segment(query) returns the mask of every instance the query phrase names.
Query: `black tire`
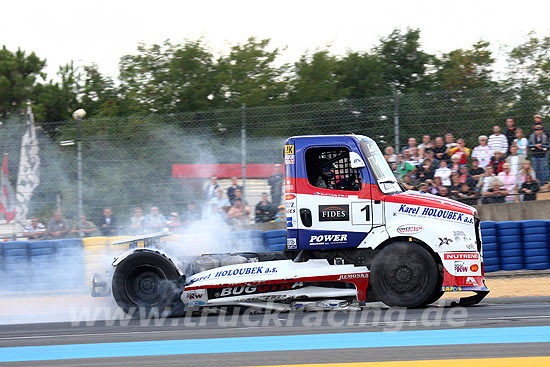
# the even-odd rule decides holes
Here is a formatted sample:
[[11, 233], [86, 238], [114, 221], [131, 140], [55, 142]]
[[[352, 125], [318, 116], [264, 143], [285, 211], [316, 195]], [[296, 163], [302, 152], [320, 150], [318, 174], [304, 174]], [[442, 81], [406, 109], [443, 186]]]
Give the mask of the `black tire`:
[[152, 312], [158, 312], [158, 316], [175, 316], [173, 312], [180, 314], [182, 305], [179, 297], [181, 290], [178, 286], [179, 273], [173, 263], [159, 253], [139, 251], [129, 256], [116, 267], [112, 281], [112, 294], [118, 306], [126, 313], [135, 317], [150, 316]]
[[373, 289], [380, 300], [388, 306], [405, 307], [411, 308], [422, 307], [437, 300], [441, 288], [440, 275], [436, 261], [429, 252], [419, 245], [412, 243], [399, 242], [390, 244], [379, 252], [373, 260], [370, 279]]

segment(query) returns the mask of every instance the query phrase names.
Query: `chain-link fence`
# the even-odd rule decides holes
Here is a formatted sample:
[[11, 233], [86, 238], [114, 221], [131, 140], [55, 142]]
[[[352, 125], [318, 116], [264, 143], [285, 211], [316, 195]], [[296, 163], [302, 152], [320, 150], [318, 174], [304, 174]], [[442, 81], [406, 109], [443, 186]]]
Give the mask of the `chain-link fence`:
[[[504, 125], [505, 118], [513, 118], [517, 126], [523, 128], [528, 136], [532, 131], [533, 114], [549, 115], [549, 101], [531, 90], [528, 94], [495, 88], [465, 91], [407, 94], [331, 102], [217, 110], [168, 115], [134, 116], [119, 118], [86, 118], [82, 120], [82, 166], [84, 211], [91, 221], [100, 219], [103, 207], [111, 207], [121, 221], [127, 221], [134, 207], [159, 206], [162, 212], [183, 212], [189, 202], [200, 201], [204, 178], [182, 180], [172, 176], [173, 164], [204, 164], [211, 163], [228, 164], [283, 163], [282, 148], [286, 138], [294, 135], [342, 133], [364, 134], [376, 140], [382, 149], [386, 145], [405, 145], [409, 137], [420, 139], [422, 135], [441, 136], [448, 132], [465, 139], [468, 147], [474, 147], [480, 134], [490, 135], [493, 124]], [[56, 208], [62, 209], [65, 216], [72, 219], [77, 217], [78, 178], [76, 144], [71, 143], [77, 140], [77, 121], [37, 123], [37, 135], [40, 160], [39, 173], [40, 183], [33, 193], [29, 208], [29, 216], [37, 216], [45, 223]], [[5, 119], [0, 127], [0, 152], [8, 153], [10, 183], [15, 186], [20, 168], [21, 139], [27, 129], [26, 116]]]

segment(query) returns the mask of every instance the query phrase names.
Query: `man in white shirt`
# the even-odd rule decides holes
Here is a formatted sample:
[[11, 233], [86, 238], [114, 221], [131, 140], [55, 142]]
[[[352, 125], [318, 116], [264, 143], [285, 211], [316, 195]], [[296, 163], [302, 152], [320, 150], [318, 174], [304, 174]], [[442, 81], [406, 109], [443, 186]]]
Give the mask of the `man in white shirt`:
[[519, 172], [523, 166], [527, 161], [524, 157], [518, 154], [518, 147], [516, 146], [511, 146], [510, 149], [510, 154], [506, 159], [506, 163], [508, 163], [509, 164], [511, 169], [511, 173], [517, 177], [519, 180]]
[[487, 136], [481, 135], [478, 139], [480, 145], [475, 147], [472, 153], [472, 157], [477, 159], [479, 163], [479, 167], [486, 169], [485, 168], [489, 165], [491, 158], [494, 154], [494, 150], [493, 147], [487, 144], [488, 140]]
[[501, 134], [501, 130], [500, 126], [496, 125], [493, 128], [493, 134], [489, 136], [488, 145], [496, 151], [500, 151], [504, 153], [508, 152], [508, 140], [506, 136], [507, 135]]

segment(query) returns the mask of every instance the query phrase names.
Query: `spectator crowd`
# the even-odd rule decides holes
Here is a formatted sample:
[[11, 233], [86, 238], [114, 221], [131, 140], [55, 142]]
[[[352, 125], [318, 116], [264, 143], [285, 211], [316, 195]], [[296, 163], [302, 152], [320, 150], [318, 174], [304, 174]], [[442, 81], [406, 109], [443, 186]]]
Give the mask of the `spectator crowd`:
[[464, 138], [457, 138], [451, 133], [433, 138], [429, 135], [423, 135], [421, 143], [417, 144], [416, 138], [410, 137], [406, 145], [396, 152], [392, 146], [387, 146], [384, 151], [385, 158], [400, 183], [408, 190], [415, 190], [457, 200], [470, 205], [537, 200], [537, 195], [549, 182], [548, 152], [550, 134], [545, 130], [541, 115], [535, 115], [532, 130], [527, 134], [520, 128], [516, 127], [513, 118], [507, 118], [504, 130], [498, 125], [493, 126], [490, 136], [482, 135], [478, 137], [478, 145], [471, 149], [467, 147]]
[[23, 235], [31, 240], [79, 237], [81, 231], [83, 237], [127, 235], [133, 235], [166, 231], [177, 232], [186, 225], [201, 218], [214, 216], [226, 222], [236, 229], [241, 229], [253, 222], [259, 223], [272, 222], [286, 222], [286, 213], [285, 206], [281, 205], [282, 189], [284, 178], [281, 172], [281, 165], [276, 164], [272, 175], [268, 179], [271, 195], [271, 201], [267, 192], [262, 193], [261, 198], [252, 212], [244, 196], [244, 188], [238, 184], [238, 177], [232, 177], [230, 186], [225, 190], [219, 185], [217, 176], [211, 176], [208, 183], [203, 188], [203, 198], [197, 202], [192, 202], [187, 205], [182, 215], [177, 212], [171, 212], [168, 216], [164, 216], [156, 205], [149, 208], [149, 213], [145, 216], [141, 207], [134, 207], [130, 218], [126, 223], [122, 223], [114, 216], [111, 208], [103, 208], [103, 214], [96, 223], [87, 220], [84, 214], [80, 219], [80, 223], [76, 221], [72, 223], [64, 217], [60, 211], [56, 211], [46, 225], [40, 222], [38, 218], [33, 217], [30, 222], [24, 229]]

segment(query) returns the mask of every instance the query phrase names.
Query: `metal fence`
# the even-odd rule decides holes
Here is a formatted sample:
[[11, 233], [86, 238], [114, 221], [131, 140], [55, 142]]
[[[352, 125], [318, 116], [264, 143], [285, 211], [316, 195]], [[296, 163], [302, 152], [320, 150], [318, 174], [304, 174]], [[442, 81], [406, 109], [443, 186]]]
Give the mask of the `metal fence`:
[[[98, 220], [104, 207], [109, 206], [122, 221], [131, 215], [131, 207], [157, 205], [165, 213], [173, 211], [182, 212], [186, 204], [199, 198], [203, 181], [182, 181], [172, 177], [172, 165], [179, 163], [283, 163], [282, 146], [288, 136], [310, 134], [351, 133], [363, 134], [374, 138], [382, 148], [387, 145], [404, 146], [409, 137], [420, 139], [423, 134], [430, 134], [432, 138], [450, 132], [465, 139], [468, 147], [474, 148], [479, 134], [489, 135], [494, 124], [504, 125], [505, 118], [514, 118], [516, 125], [524, 129], [527, 136], [531, 133], [533, 114], [548, 115], [548, 100], [539, 98], [527, 99], [512, 90], [494, 88], [464, 91], [393, 95], [356, 100], [346, 100], [305, 104], [216, 110], [167, 115], [133, 116], [118, 118], [86, 118], [82, 120], [82, 166], [84, 211], [91, 220]], [[76, 145], [66, 145], [77, 138], [77, 123], [73, 121], [37, 123], [39, 153], [41, 161], [39, 170], [40, 184], [33, 192], [28, 215], [37, 216], [45, 223], [56, 208], [62, 208], [66, 218], [77, 218], [77, 162]], [[0, 152], [8, 153], [10, 182], [15, 185], [20, 162], [21, 138], [27, 128], [25, 115], [8, 117], [0, 127]]]

